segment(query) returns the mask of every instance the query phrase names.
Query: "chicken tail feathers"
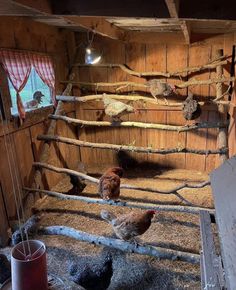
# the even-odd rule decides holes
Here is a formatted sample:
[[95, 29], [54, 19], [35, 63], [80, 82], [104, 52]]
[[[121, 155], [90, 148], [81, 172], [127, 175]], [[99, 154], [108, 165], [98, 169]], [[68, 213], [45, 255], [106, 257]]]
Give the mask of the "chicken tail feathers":
[[112, 213], [106, 210], [101, 210], [101, 218], [105, 220], [109, 223], [113, 221], [112, 220], [116, 219], [116, 216]]

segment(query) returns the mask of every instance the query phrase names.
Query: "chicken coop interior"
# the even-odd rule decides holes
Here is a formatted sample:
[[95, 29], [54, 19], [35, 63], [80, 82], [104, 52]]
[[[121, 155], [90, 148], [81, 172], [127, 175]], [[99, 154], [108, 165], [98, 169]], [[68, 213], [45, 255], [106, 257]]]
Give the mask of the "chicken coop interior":
[[235, 191], [236, 152], [235, 69], [236, 22], [234, 1], [189, 1], [183, 0], [137, 1], [25, 0], [0, 0], [0, 289], [27, 290], [66, 289], [109, 290], [173, 290], [177, 289], [236, 290], [236, 239], [235, 226], [236, 214]]

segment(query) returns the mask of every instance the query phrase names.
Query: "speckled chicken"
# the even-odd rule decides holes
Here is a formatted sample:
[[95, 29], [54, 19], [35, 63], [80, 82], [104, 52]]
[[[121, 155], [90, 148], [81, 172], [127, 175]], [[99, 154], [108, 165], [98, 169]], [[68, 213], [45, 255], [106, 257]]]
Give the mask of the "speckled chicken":
[[11, 266], [10, 262], [4, 254], [0, 254], [0, 283], [3, 284], [7, 279], [11, 277]]
[[115, 200], [119, 198], [120, 192], [120, 179], [123, 175], [123, 169], [120, 167], [112, 167], [114, 168], [109, 168], [101, 177], [99, 180], [98, 191], [99, 195], [105, 200], [109, 200], [110, 199]]
[[157, 96], [159, 96], [163, 97], [166, 103], [168, 103], [167, 99], [164, 97], [167, 97], [171, 95], [176, 89], [176, 86], [171, 84], [169, 84], [165, 82], [161, 82], [161, 81], [157, 79], [154, 79], [147, 81], [146, 84], [149, 89], [151, 94], [157, 101], [158, 102]]
[[110, 224], [112, 225], [113, 230], [118, 238], [122, 239], [123, 240], [128, 240], [132, 239], [137, 236], [144, 234], [147, 231], [151, 224], [151, 221], [154, 216], [156, 212], [157, 211], [150, 210], [143, 212], [133, 212], [133, 211], [127, 214], [120, 215], [117, 217], [112, 213], [108, 211], [102, 209], [101, 213], [101, 217], [105, 220]]
[[104, 290], [108, 288], [110, 284], [113, 273], [112, 262], [112, 256], [108, 253], [105, 258], [104, 258], [102, 262], [96, 265], [88, 265], [88, 264], [81, 268], [80, 266], [74, 263], [71, 265], [69, 271], [72, 278], [75, 283], [82, 286], [83, 287], [87, 290]]
[[122, 121], [121, 120], [120, 117], [127, 114], [132, 113], [136, 113], [136, 109], [131, 106], [121, 102], [113, 99], [109, 97], [104, 94], [102, 99], [104, 104], [105, 114], [111, 117], [113, 121], [118, 122]]
[[23, 240], [26, 240], [28, 233], [28, 236], [35, 234], [37, 232], [39, 225], [40, 217], [35, 215], [33, 215], [27, 220], [25, 224], [21, 226], [21, 229], [22, 230], [18, 229], [13, 233], [11, 239], [12, 237], [12, 244], [13, 246], [21, 242], [22, 240], [22, 238], [21, 233], [23, 236]]
[[193, 95], [194, 94], [190, 93], [189, 94], [185, 101], [183, 102], [182, 107], [183, 115], [186, 120], [193, 120], [198, 118], [199, 117], [200, 117], [202, 110], [201, 112], [201, 108], [199, 104], [196, 100], [193, 99]]

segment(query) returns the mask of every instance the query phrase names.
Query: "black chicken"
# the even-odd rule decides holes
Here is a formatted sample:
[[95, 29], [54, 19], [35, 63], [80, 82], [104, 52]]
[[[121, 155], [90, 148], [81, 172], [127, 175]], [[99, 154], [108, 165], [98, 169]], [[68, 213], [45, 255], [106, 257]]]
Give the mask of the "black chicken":
[[77, 195], [81, 193], [84, 189], [86, 187], [86, 183], [82, 181], [79, 177], [72, 175], [70, 175], [70, 182], [72, 186], [73, 187], [69, 190], [68, 190], [67, 194], [72, 195]]
[[189, 94], [185, 101], [183, 102], [182, 107], [183, 115], [186, 120], [193, 120], [198, 118], [199, 117], [200, 117], [202, 110], [201, 112], [201, 108], [199, 104], [196, 100], [193, 99], [193, 95], [194, 94], [190, 93]]
[[108, 288], [110, 284], [113, 273], [112, 262], [112, 257], [109, 253], [103, 260], [100, 264], [94, 265], [86, 265], [81, 269], [80, 270], [80, 266], [74, 263], [70, 266], [69, 272], [70, 274], [73, 278], [72, 279], [76, 284], [80, 285], [86, 289], [87, 290], [104, 290]]
[[5, 255], [4, 254], [0, 254], [0, 283], [3, 284], [7, 279], [11, 277], [11, 265], [9, 261]]

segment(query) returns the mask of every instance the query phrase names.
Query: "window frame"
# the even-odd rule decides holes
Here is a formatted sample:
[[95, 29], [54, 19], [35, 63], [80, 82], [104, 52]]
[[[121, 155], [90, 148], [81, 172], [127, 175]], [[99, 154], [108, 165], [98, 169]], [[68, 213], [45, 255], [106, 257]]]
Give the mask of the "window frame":
[[[6, 118], [6, 120], [11, 122], [13, 127], [19, 127], [20, 123], [20, 119], [19, 114], [15, 115], [17, 114], [12, 115], [11, 112], [12, 103], [10, 91], [8, 81], [8, 76], [1, 63], [0, 64], [0, 85], [1, 97], [2, 101], [4, 104], [4, 111]], [[42, 121], [46, 119], [47, 117], [46, 113], [47, 114], [53, 113], [55, 109], [54, 104], [52, 104], [45, 107], [40, 107], [30, 111], [26, 111], [26, 117], [22, 127], [28, 127], [30, 123], [31, 124], [34, 124]], [[48, 56], [52, 59], [53, 68], [55, 76], [55, 94], [57, 90], [58, 89], [56, 89], [58, 81], [57, 82], [56, 72], [56, 68], [54, 56], [48, 53], [34, 51], [17, 49], [4, 48], [0, 48], [0, 49], [21, 52], [27, 52], [38, 55]], [[0, 132], [0, 136], [3, 134]], [[0, 126], [1, 122], [0, 120]], [[1, 125], [0, 129], [1, 130]]]

